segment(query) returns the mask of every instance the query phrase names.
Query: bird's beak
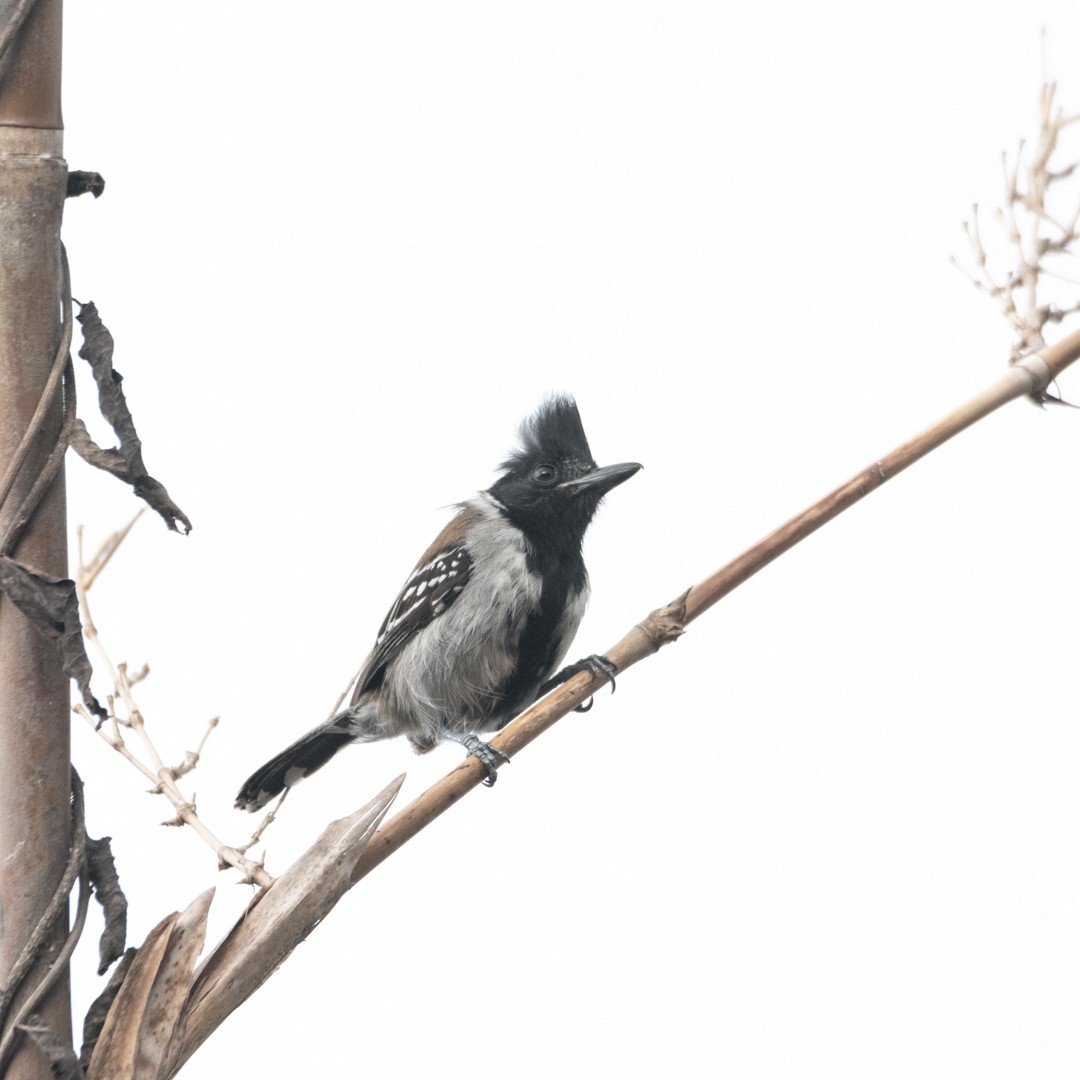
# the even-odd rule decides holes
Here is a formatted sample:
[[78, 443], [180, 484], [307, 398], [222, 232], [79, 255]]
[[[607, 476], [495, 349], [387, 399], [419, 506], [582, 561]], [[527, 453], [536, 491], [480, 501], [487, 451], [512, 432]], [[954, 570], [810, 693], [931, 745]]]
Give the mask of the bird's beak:
[[598, 468], [580, 477], [559, 484], [557, 489], [575, 495], [588, 491], [601, 496], [631, 477], [642, 468], [642, 464], [629, 462]]

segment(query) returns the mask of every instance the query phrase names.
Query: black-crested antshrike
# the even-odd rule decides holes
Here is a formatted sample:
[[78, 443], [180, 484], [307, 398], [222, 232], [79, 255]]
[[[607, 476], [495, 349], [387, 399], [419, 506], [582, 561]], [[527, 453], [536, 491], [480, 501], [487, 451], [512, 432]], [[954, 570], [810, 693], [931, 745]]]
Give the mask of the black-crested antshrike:
[[520, 428], [520, 445], [503, 464], [497, 482], [464, 503], [420, 559], [388, 613], [361, 672], [348, 707], [309, 732], [256, 771], [238, 792], [237, 807], [253, 811], [325, 764], [342, 746], [405, 735], [418, 753], [427, 752], [444, 739], [456, 740], [484, 763], [493, 784], [501, 754], [474, 733], [498, 730], [543, 692], [583, 666], [615, 671], [603, 657], [594, 657], [556, 673], [581, 622], [588, 595], [588, 577], [582, 555], [582, 540], [603, 496], [642, 468], [637, 462], [598, 467], [592, 457], [575, 402], [567, 396], [549, 398]]

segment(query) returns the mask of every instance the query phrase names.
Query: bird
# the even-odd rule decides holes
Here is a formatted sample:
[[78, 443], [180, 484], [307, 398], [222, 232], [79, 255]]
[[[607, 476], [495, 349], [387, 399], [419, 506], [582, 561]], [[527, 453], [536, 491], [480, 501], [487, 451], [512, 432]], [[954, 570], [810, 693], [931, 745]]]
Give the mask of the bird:
[[489, 787], [506, 756], [475, 733], [499, 730], [525, 707], [576, 672], [588, 668], [614, 679], [615, 667], [603, 656], [592, 656], [559, 670], [585, 611], [590, 585], [582, 551], [583, 538], [603, 497], [643, 468], [634, 461], [599, 468], [592, 456], [575, 399], [564, 393], [546, 398], [520, 425], [517, 448], [502, 463], [495, 483], [464, 502], [420, 558], [386, 616], [358, 676], [348, 706], [301, 737], [253, 773], [238, 792], [236, 807], [253, 812], [324, 765], [344, 746], [406, 735], [416, 753], [428, 752], [445, 739], [456, 741], [485, 765]]

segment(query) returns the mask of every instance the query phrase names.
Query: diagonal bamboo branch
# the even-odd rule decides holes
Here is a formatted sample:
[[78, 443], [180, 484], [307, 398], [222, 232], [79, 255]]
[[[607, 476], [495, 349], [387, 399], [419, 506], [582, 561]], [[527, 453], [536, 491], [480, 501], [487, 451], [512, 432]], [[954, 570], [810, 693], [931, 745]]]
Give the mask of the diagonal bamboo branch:
[[1031, 355], [1016, 363], [993, 385], [859, 473], [776, 530], [742, 555], [690, 590], [687, 600], [685, 622], [690, 622], [770, 562], [918, 460], [970, 426], [1019, 397], [1040, 395], [1061, 370], [1080, 356], [1080, 330], [1057, 345]]
[[[779, 556], [937, 447], [1009, 402], [1025, 395], [1038, 398], [1057, 375], [1080, 357], [1080, 330], [1056, 344], [1016, 362], [998, 382], [848, 480], [725, 566], [637, 624], [606, 654], [620, 673], [681, 635], [684, 627]], [[472, 756], [378, 829], [351, 872], [354, 883], [364, 876], [485, 778], [485, 767]], [[583, 672], [531, 707], [491, 740], [492, 745], [511, 757], [604, 685], [606, 676]]]

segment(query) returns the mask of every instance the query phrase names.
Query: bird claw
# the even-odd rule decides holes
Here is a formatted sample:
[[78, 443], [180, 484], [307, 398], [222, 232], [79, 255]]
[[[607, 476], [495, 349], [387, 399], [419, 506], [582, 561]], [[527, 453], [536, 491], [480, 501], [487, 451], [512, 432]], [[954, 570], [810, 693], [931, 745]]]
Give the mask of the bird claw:
[[593, 670], [594, 674], [602, 674], [607, 678], [611, 685], [612, 689], [613, 694], [616, 688], [615, 676], [617, 672], [617, 666], [605, 656], [600, 654], [592, 654], [583, 662]]
[[[605, 656], [598, 654], [592, 654], [575, 663], [563, 668], [539, 688], [538, 697], [543, 696], [581, 672], [588, 671], [595, 676], [602, 675], [609, 681], [614, 692], [616, 687], [615, 676], [617, 672], [616, 665]], [[584, 713], [592, 709], [593, 699], [591, 696], [587, 701], [575, 707], [574, 711]]]
[[501, 763], [510, 763], [510, 757], [502, 750], [480, 739], [476, 735], [470, 734], [460, 739], [461, 743], [466, 749], [469, 755], [477, 758], [485, 767], [487, 775], [482, 782], [485, 786], [492, 787], [497, 779], [497, 771]]

